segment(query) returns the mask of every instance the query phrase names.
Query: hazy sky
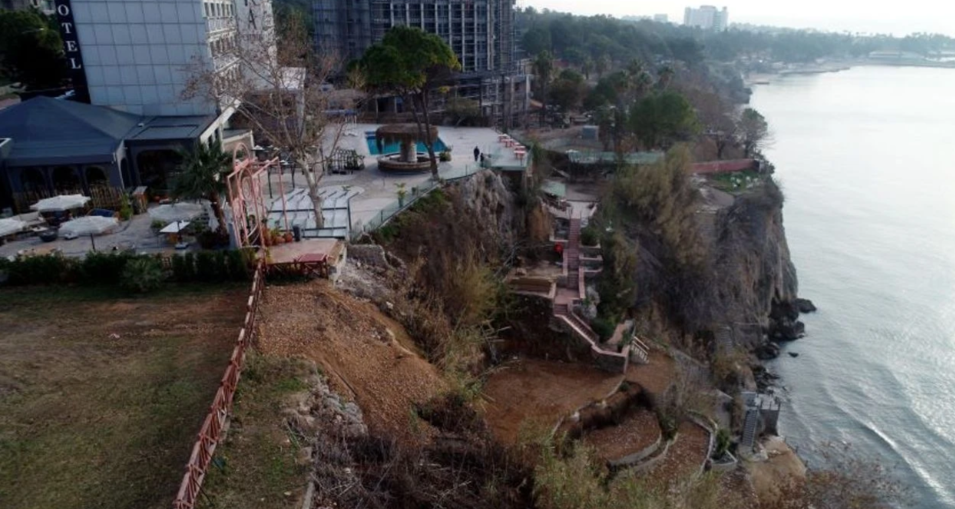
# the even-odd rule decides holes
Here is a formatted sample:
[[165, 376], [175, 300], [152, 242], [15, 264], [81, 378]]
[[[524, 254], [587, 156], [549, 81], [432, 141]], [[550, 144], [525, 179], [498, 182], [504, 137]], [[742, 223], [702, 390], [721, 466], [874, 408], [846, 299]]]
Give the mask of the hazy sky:
[[[736, 22], [840, 31], [845, 30], [867, 32], [891, 33], [902, 35], [913, 32], [937, 32], [955, 36], [955, 3], [951, 0], [907, 0], [903, 2], [891, 2], [872, 0], [724, 0], [713, 5], [729, 7], [730, 22]], [[699, 7], [699, 3], [688, 3], [682, 0], [518, 0], [519, 5], [581, 14], [640, 15], [667, 13], [671, 21], [682, 22], [684, 7], [689, 6]]]

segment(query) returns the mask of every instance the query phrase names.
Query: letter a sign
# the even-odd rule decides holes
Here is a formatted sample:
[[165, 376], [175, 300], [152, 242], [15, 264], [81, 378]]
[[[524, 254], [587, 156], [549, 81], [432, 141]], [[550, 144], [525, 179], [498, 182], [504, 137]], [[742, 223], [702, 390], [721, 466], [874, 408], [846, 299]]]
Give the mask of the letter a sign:
[[90, 99], [84, 64], [83, 64], [81, 48], [76, 31], [70, 0], [55, 0], [56, 18], [64, 45], [64, 52], [73, 87], [78, 101], [89, 103]]

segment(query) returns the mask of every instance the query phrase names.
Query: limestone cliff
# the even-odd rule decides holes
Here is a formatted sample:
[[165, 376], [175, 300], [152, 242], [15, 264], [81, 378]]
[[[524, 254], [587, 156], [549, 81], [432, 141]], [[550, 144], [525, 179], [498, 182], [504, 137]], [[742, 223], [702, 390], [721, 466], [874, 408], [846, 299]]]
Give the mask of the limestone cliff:
[[767, 179], [762, 185], [733, 195], [711, 188], [702, 188], [707, 204], [700, 218], [707, 223], [703, 228], [704, 236], [710, 244], [715, 300], [713, 304], [719, 308], [717, 328], [714, 332], [722, 347], [731, 343], [749, 349], [761, 343], [769, 330], [778, 325], [770, 316], [776, 317], [776, 309], [790, 309], [795, 305], [798, 287], [796, 270], [791, 260], [783, 223], [783, 195], [772, 179]]

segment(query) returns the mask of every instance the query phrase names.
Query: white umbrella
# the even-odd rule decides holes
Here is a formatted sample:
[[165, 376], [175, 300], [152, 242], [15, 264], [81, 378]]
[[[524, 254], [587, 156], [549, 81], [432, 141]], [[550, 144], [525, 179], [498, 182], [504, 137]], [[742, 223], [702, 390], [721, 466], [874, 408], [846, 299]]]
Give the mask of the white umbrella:
[[60, 212], [74, 209], [82, 207], [92, 198], [78, 194], [72, 195], [63, 195], [42, 199], [30, 207], [33, 210], [40, 212]]
[[148, 214], [153, 219], [164, 222], [190, 221], [200, 216], [204, 212], [204, 208], [200, 203], [186, 202], [160, 205], [149, 209]]
[[76, 235], [89, 235], [91, 240], [93, 250], [96, 250], [93, 236], [104, 233], [118, 225], [118, 219], [113, 217], [91, 216], [86, 216], [68, 221], [60, 225], [60, 231], [66, 233], [72, 233]]
[[11, 218], [0, 219], [0, 237], [16, 233], [22, 230], [26, 225], [26, 223], [17, 219]]
[[179, 233], [183, 231], [190, 223], [189, 221], [177, 221], [168, 225], [160, 230], [160, 233]]

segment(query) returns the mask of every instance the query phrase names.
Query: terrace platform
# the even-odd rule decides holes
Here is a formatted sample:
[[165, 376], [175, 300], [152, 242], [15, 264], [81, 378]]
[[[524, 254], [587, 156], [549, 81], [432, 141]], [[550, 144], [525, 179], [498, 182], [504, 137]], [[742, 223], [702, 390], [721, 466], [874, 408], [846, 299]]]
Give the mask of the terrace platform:
[[270, 273], [275, 273], [287, 275], [300, 275], [306, 277], [315, 277], [330, 278], [339, 262], [344, 256], [344, 244], [336, 239], [309, 239], [296, 242], [281, 244], [269, 247], [269, 256], [266, 263], [266, 270]]

